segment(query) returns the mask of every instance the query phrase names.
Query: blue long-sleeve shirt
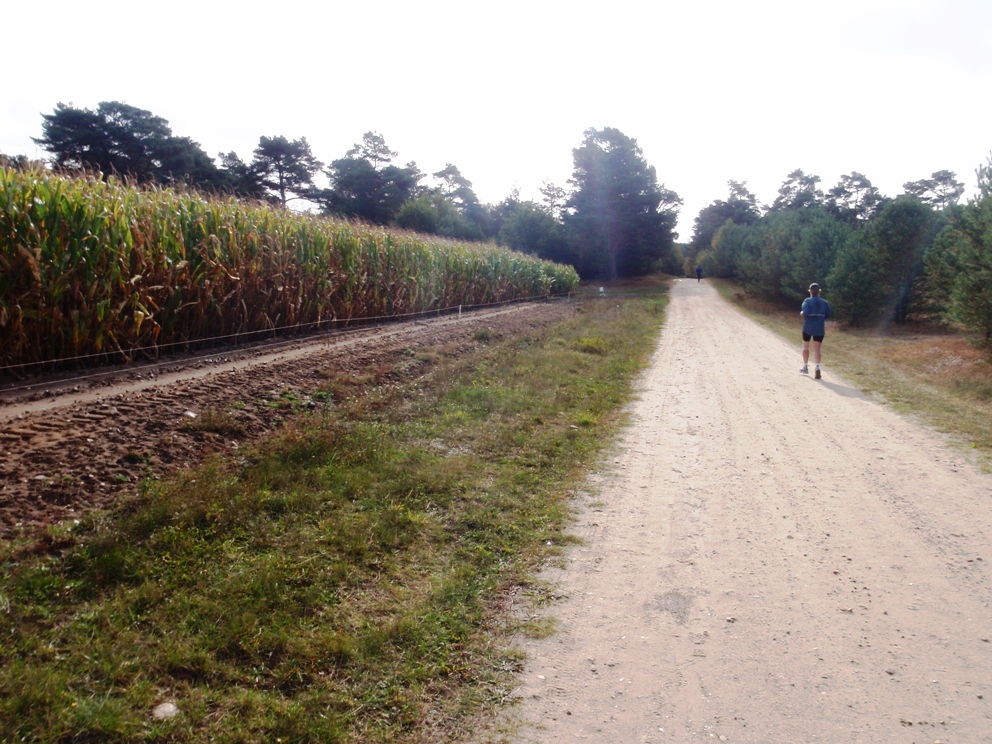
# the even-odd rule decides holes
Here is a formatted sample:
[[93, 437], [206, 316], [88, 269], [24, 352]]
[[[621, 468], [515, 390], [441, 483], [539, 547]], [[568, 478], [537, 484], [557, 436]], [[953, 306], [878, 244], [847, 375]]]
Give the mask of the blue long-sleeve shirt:
[[806, 298], [803, 302], [801, 312], [804, 318], [803, 327], [803, 333], [813, 336], [821, 336], [825, 334], [825, 320], [832, 317], [832, 310], [828, 302], [818, 296], [813, 296]]

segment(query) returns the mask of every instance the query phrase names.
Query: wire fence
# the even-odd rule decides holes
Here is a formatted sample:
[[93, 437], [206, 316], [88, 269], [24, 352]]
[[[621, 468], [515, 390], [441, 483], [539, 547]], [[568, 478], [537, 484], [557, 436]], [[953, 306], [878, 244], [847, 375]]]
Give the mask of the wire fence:
[[[185, 350], [211, 348], [213, 352], [197, 357], [184, 357], [181, 361], [186, 364], [207, 359], [224, 343], [234, 339], [237, 351], [241, 342], [248, 344], [252, 350], [272, 348], [299, 340], [299, 336], [328, 332], [340, 335], [367, 330], [372, 327], [424, 317], [440, 317], [491, 308], [531, 302], [566, 299], [572, 296], [568, 295], [536, 295], [497, 302], [468, 305], [464, 304], [408, 313], [341, 319], [334, 318], [240, 333], [222, 335], [156, 345], [137, 347], [47, 360], [0, 366], [0, 378], [14, 376], [17, 372], [23, 376], [43, 373], [46, 368], [53, 371], [72, 369], [97, 359], [103, 359], [107, 365], [115, 357], [120, 357], [126, 367], [137, 367], [133, 360], [142, 354], [156, 360], [162, 351], [177, 348]], [[59, 384], [67, 385], [122, 373], [121, 367], [116, 366], [112, 369], [60, 379]], [[0, 384], [0, 392], [15, 392], [36, 388], [39, 382], [21, 384]], [[261, 339], [268, 336], [279, 339], [269, 344], [251, 343], [251, 339]], [[141, 367], [156, 366], [163, 362], [150, 362]], [[345, 330], [340, 326], [352, 326]]]

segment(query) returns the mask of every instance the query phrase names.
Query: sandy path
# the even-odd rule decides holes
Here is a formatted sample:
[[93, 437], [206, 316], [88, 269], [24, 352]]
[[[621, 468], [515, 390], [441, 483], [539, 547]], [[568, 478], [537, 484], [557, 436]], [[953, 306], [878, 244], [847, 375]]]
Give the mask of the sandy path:
[[992, 742], [992, 476], [982, 474], [936, 435], [865, 398], [830, 372], [828, 336], [823, 381], [801, 376], [798, 349], [742, 316], [705, 284], [681, 280], [674, 287], [667, 325], [611, 468], [575, 530], [586, 542], [570, 552], [565, 570], [547, 570], [546, 578], [559, 582], [567, 598], [552, 608], [562, 631], [547, 640], [524, 643], [530, 658], [524, 674], [517, 741], [688, 742]]

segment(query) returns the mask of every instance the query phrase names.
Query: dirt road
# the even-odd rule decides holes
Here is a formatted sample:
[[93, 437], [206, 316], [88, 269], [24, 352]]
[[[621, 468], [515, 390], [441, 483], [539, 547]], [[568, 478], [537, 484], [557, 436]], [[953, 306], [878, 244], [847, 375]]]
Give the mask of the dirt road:
[[558, 635], [524, 644], [530, 658], [524, 676], [515, 741], [684, 742], [992, 742], [992, 476], [981, 473], [937, 435], [872, 402], [830, 371], [830, 337], [826, 337], [823, 380], [800, 375], [799, 343], [789, 344], [742, 316], [705, 284], [681, 280], [674, 288], [666, 326], [623, 440], [575, 529], [586, 542], [570, 551], [565, 569], [545, 572], [567, 597], [549, 610], [561, 621]]

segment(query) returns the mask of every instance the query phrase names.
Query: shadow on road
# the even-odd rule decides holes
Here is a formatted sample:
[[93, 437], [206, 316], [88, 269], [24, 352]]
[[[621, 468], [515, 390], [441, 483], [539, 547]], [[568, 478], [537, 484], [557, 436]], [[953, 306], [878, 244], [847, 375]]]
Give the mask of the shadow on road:
[[845, 385], [826, 381], [822, 379], [818, 381], [813, 380], [836, 393], [844, 397], [859, 399], [867, 399], [867, 397], [860, 391]]

